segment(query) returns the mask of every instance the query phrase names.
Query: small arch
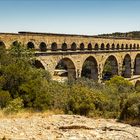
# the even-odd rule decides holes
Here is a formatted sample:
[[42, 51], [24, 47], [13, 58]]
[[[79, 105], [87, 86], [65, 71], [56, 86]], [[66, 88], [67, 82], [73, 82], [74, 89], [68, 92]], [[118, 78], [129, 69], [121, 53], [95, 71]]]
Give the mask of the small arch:
[[88, 49], [87, 47], [88, 50], [92, 50], [92, 44], [90, 42], [88, 45]]
[[126, 44], [125, 49], [128, 49], [128, 44]]
[[99, 46], [96, 42], [95, 46], [95, 50], [99, 50]]
[[47, 50], [47, 46], [46, 43], [42, 42], [41, 42], [39, 46], [40, 50], [42, 51], [46, 51]]
[[82, 44], [81, 42], [80, 46], [80, 50], [84, 50], [85, 47], [83, 42]]
[[136, 49], [136, 44], [133, 44], [133, 49]]
[[124, 48], [124, 44], [122, 44], [121, 47], [122, 51]]
[[101, 45], [101, 50], [104, 50], [105, 48], [105, 46], [103, 42]]
[[115, 44], [113, 42], [111, 49], [114, 50], [115, 48]]
[[84, 77], [95, 80], [96, 82], [98, 79], [98, 69], [97, 62], [95, 58], [91, 56], [89, 56], [84, 62], [82, 68], [81, 77]]
[[57, 51], [57, 43], [55, 42], [54, 41], [51, 45], [51, 51]]
[[115, 56], [112, 55], [110, 56], [106, 59], [104, 66], [103, 71], [102, 75], [103, 73], [103, 80], [108, 80], [114, 76], [114, 75], [118, 75], [118, 64], [117, 60]]
[[72, 42], [71, 49], [72, 51], [76, 51], [77, 46], [75, 42], [73, 44]]
[[137, 49], [139, 49], [139, 44], [137, 44]]
[[120, 49], [120, 45], [118, 44], [117, 43], [116, 49], [119, 50]]
[[33, 66], [37, 68], [38, 69], [45, 69], [45, 68], [41, 62], [42, 61], [36, 60], [35, 60], [33, 64]]
[[131, 78], [131, 58], [129, 54], [126, 54], [123, 61], [122, 72], [122, 76], [125, 78]]
[[12, 44], [13, 46], [17, 46], [18, 45], [18, 41], [14, 41]]
[[130, 49], [132, 49], [132, 44], [130, 44]]
[[106, 50], [109, 50], [110, 49], [110, 45], [109, 42], [106, 46]]
[[27, 48], [30, 49], [34, 49], [35, 47], [33, 42], [28, 42], [27, 44]]
[[68, 44], [64, 43], [62, 45], [62, 51], [67, 51], [67, 45]]

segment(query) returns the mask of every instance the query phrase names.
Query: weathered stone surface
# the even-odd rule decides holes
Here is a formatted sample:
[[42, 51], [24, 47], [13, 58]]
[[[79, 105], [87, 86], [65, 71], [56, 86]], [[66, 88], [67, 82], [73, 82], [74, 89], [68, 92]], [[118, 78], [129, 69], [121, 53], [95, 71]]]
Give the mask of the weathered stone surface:
[[138, 127], [133, 127], [127, 124], [125, 124], [119, 123], [114, 120], [97, 119], [93, 119], [80, 116], [72, 115], [53, 115], [46, 117], [42, 115], [34, 115], [27, 118], [10, 118], [0, 119], [0, 138], [7, 137], [5, 138], [10, 138], [13, 140], [43, 140], [93, 140], [91, 139], [98, 140], [139, 140], [140, 138], [140, 128]]

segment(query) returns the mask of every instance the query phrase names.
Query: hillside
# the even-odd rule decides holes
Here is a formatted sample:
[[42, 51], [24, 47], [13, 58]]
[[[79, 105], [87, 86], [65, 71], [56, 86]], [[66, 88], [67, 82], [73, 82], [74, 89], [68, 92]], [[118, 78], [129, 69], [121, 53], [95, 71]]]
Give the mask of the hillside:
[[97, 36], [104, 37], [108, 37], [121, 38], [128, 38], [132, 39], [130, 38], [135, 39], [140, 39], [140, 31], [131, 31], [133, 32], [120, 33], [122, 32], [117, 32], [109, 34], [101, 34]]

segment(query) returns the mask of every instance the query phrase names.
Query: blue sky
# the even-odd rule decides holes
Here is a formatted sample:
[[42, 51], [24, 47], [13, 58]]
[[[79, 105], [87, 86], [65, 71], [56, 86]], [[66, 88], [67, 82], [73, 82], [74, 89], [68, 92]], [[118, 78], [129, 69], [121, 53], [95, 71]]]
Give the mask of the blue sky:
[[44, 32], [59, 33], [82, 34], [94, 35], [104, 33], [119, 32], [136, 31], [140, 30], [140, 0], [0, 0], [0, 32], [12, 32], [25, 31]]

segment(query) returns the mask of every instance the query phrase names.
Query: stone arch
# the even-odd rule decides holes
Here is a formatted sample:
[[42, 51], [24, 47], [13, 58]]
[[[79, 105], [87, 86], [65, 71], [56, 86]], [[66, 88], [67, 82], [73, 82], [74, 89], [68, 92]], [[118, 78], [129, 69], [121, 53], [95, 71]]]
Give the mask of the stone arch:
[[6, 47], [3, 41], [0, 41], [0, 48], [5, 48]]
[[92, 44], [90, 42], [88, 45], [88, 49], [87, 47], [88, 50], [92, 50]]
[[137, 44], [137, 49], [139, 49], [139, 44]]
[[122, 76], [125, 78], [131, 78], [131, 58], [129, 54], [126, 54], [123, 60], [122, 72]]
[[59, 61], [56, 66], [55, 69], [56, 70], [61, 70], [65, 72], [60, 76], [64, 76], [68, 78], [74, 78], [75, 80], [76, 76], [76, 68], [72, 60], [71, 59], [66, 57], [67, 58], [63, 58], [60, 60]]
[[47, 50], [47, 46], [45, 42], [41, 42], [39, 46], [40, 50], [42, 51], [46, 51]]
[[99, 50], [99, 46], [96, 42], [95, 47], [94, 49], [96, 50]]
[[105, 46], [103, 42], [101, 45], [101, 50], [104, 50], [105, 48]]
[[126, 44], [125, 47], [125, 49], [128, 49], [128, 44]]
[[118, 64], [117, 60], [115, 56], [111, 55], [112, 56], [109, 56], [106, 60], [104, 65], [102, 74], [103, 76], [103, 80], [108, 80], [114, 76], [114, 75], [118, 75]]
[[12, 44], [12, 46], [16, 46], [18, 43], [18, 41], [14, 41]]
[[113, 42], [111, 49], [114, 50], [115, 48], [115, 44]]
[[130, 44], [130, 49], [132, 49], [132, 44]]
[[133, 44], [133, 49], [136, 49], [136, 44]]
[[67, 45], [68, 44], [64, 43], [62, 45], [62, 51], [67, 51]]
[[124, 44], [121, 44], [121, 48], [123, 51], [124, 47]]
[[27, 48], [30, 49], [34, 49], [35, 47], [34, 43], [30, 41], [30, 42], [27, 43]]
[[137, 54], [135, 58], [134, 65], [134, 75], [140, 75], [140, 54]]
[[96, 81], [98, 81], [98, 67], [97, 62], [95, 58], [91, 56], [89, 56], [84, 62], [83, 64], [81, 73], [81, 77], [84, 77], [95, 80]]
[[57, 43], [55, 42], [54, 41], [51, 45], [51, 51], [57, 51]]
[[80, 50], [84, 50], [85, 48], [85, 47], [84, 43], [81, 43], [80, 46]]
[[106, 46], [106, 50], [109, 50], [110, 49], [110, 45], [109, 42]]
[[71, 45], [71, 49], [72, 51], [76, 51], [77, 46], [75, 42], [74, 41]]
[[119, 50], [120, 49], [120, 45], [118, 44], [117, 43], [116, 49]]
[[45, 69], [44, 65], [42, 64], [40, 60], [35, 60], [33, 64], [33, 66], [34, 66], [38, 69]]

